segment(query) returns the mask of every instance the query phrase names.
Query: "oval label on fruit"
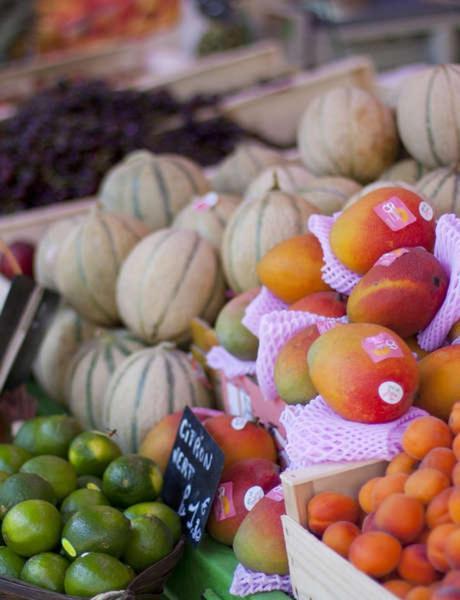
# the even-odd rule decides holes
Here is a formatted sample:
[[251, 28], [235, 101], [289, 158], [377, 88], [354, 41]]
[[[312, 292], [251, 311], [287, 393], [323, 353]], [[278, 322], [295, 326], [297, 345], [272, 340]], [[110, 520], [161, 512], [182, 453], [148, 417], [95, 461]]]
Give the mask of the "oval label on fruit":
[[247, 511], [251, 511], [252, 509], [257, 503], [265, 495], [262, 487], [258, 486], [253, 486], [247, 490], [244, 496], [244, 505]]
[[196, 198], [193, 203], [193, 209], [199, 212], [206, 211], [213, 207], [218, 203], [219, 197], [216, 192], [209, 192], [203, 196]]
[[433, 219], [434, 213], [433, 208], [426, 202], [424, 201], [420, 203], [419, 208], [419, 212], [423, 219], [427, 221], [431, 221]]
[[389, 334], [383, 331], [382, 333], [362, 339], [362, 347], [374, 363], [378, 363], [389, 358], [399, 358], [404, 356], [402, 349], [400, 347], [394, 338]]
[[272, 500], [279, 502], [284, 500], [284, 496], [282, 486], [278, 485], [267, 493], [266, 497]]
[[406, 248], [400, 248], [393, 251], [383, 254], [376, 262], [373, 266], [383, 266], [388, 267], [398, 258], [410, 251]]
[[77, 555], [77, 553], [75, 549], [68, 539], [64, 538], [62, 538], [62, 546], [65, 551], [71, 558], [75, 558]]
[[244, 428], [248, 422], [247, 418], [241, 417], [234, 417], [231, 422], [231, 427], [236, 430], [240, 430], [244, 429]]
[[236, 512], [233, 500], [233, 482], [224, 482], [219, 485], [214, 503], [214, 515], [217, 521], [221, 521], [235, 516]]
[[408, 226], [416, 221], [416, 217], [414, 215], [401, 199], [396, 196], [392, 196], [387, 200], [376, 205], [373, 210], [382, 221], [393, 231], [398, 231]]
[[378, 389], [378, 393], [380, 397], [385, 403], [392, 404], [396, 404], [400, 402], [404, 395], [404, 391], [401, 385], [393, 381], [388, 381], [381, 383]]

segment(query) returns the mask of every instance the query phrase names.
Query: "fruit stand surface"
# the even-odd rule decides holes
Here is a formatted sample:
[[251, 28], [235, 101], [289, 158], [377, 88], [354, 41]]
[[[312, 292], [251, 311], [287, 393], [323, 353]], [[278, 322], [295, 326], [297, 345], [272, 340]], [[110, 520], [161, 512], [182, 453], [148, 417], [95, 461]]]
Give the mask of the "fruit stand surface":
[[[231, 549], [206, 537], [195, 550], [187, 543], [183, 557], [167, 584], [165, 593], [165, 597], [170, 600], [199, 600], [203, 598], [207, 600], [234, 600], [238, 597], [228, 593], [237, 563], [236, 557]], [[288, 596], [281, 592], [266, 592], [245, 597], [248, 600], [288, 600]]]

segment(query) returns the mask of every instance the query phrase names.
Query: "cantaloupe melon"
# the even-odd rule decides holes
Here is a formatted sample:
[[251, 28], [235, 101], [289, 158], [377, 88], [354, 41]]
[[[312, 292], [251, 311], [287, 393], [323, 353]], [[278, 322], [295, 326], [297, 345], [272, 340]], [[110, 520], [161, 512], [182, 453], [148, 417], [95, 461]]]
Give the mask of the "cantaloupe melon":
[[452, 165], [460, 161], [460, 66], [451, 64], [430, 67], [414, 74], [405, 81], [398, 98], [397, 109], [397, 119], [399, 132], [404, 145], [412, 157], [429, 168]]
[[61, 403], [65, 403], [65, 382], [68, 366], [80, 346], [94, 335], [96, 329], [94, 325], [84, 320], [71, 308], [67, 306], [61, 306], [56, 314], [43, 339], [33, 366], [33, 374], [46, 393], [55, 400]]
[[298, 191], [298, 193], [318, 208], [318, 212], [329, 215], [341, 210], [351, 196], [357, 193], [361, 190], [362, 186], [353, 180], [341, 177], [317, 177], [307, 186]]
[[291, 161], [286, 161], [286, 163], [269, 167], [263, 170], [248, 186], [245, 193], [245, 200], [252, 200], [265, 195], [269, 191], [273, 188], [274, 182], [283, 191], [294, 193], [310, 185], [316, 178], [302, 165], [297, 162]]
[[219, 192], [239, 195], [243, 196], [249, 184], [267, 167], [278, 164], [283, 164], [286, 160], [277, 152], [260, 144], [252, 143], [242, 143], [228, 157], [218, 165], [217, 169], [212, 178], [212, 188]]
[[98, 324], [108, 326], [117, 324], [119, 320], [115, 296], [116, 281], [121, 264], [130, 251], [149, 231], [141, 222], [126, 215], [105, 212], [95, 208], [83, 222], [72, 230], [60, 250], [57, 263], [56, 276], [59, 291], [68, 302], [84, 317]]
[[101, 184], [99, 193], [101, 205], [108, 211], [124, 213], [143, 221], [152, 232], [170, 225], [174, 217], [194, 196], [203, 194], [210, 189], [209, 184], [201, 168], [191, 160], [177, 155], [155, 155], [144, 150], [135, 152], [127, 156], [124, 161], [115, 166], [109, 171]]
[[103, 428], [102, 414], [104, 397], [110, 377], [117, 367], [132, 353], [145, 348], [145, 344], [127, 331], [122, 329], [114, 330], [101, 330], [95, 338], [83, 344], [70, 362], [67, 372], [65, 391], [66, 403], [72, 414], [77, 418], [84, 428]]
[[219, 194], [215, 192], [209, 192], [203, 196], [195, 198], [177, 214], [172, 226], [179, 229], [188, 229], [196, 231], [201, 237], [205, 239], [220, 252], [220, 249], [225, 228], [230, 217], [236, 208], [241, 203], [242, 198], [238, 196], [226, 194]]
[[436, 218], [447, 213], [453, 213], [460, 217], [460, 171], [455, 167], [443, 167], [430, 172], [423, 177], [416, 185], [417, 190], [423, 195], [428, 198], [435, 211]]
[[117, 301], [119, 312], [124, 323], [132, 332], [149, 343], [155, 343], [166, 340], [182, 341], [188, 339], [190, 334], [190, 321], [195, 317], [201, 317], [209, 322], [213, 321], [224, 301], [225, 287], [218, 255], [210, 243], [202, 238], [194, 231], [169, 228], [150, 234], [139, 243], [128, 256], [121, 269], [117, 284]]
[[319, 176], [331, 175], [348, 177], [361, 183], [366, 183], [374, 180], [395, 161], [398, 150], [398, 138], [393, 113], [374, 96], [365, 90], [351, 87], [338, 87], [314, 98], [307, 108], [300, 122], [298, 133], [298, 147], [303, 162], [310, 171]]
[[301, 196], [292, 194], [277, 190], [273, 190], [257, 200], [244, 202], [240, 205], [231, 218], [226, 229], [222, 245], [222, 257], [225, 275], [229, 284], [235, 292], [243, 292], [259, 285], [256, 269], [258, 261], [276, 244], [289, 238], [307, 232], [307, 220], [310, 215], [318, 212], [318, 209]]
[[37, 282], [44, 287], [57, 291], [56, 274], [56, 264], [60, 248], [72, 230], [82, 221], [82, 217], [74, 217], [67, 219], [62, 219], [49, 226], [44, 234], [38, 242], [34, 258], [34, 275]]
[[411, 158], [406, 158], [395, 163], [382, 173], [379, 179], [387, 181], [401, 181], [410, 184], [414, 184], [422, 178], [429, 170], [419, 162]]
[[115, 371], [110, 379], [104, 400], [103, 421], [106, 428], [117, 431], [116, 440], [125, 452], [136, 452], [143, 438], [154, 425], [166, 415], [182, 409], [186, 406], [196, 406], [211, 407], [212, 399], [203, 385], [198, 379], [186, 354], [173, 348], [171, 344], [166, 343], [136, 352], [124, 360]]

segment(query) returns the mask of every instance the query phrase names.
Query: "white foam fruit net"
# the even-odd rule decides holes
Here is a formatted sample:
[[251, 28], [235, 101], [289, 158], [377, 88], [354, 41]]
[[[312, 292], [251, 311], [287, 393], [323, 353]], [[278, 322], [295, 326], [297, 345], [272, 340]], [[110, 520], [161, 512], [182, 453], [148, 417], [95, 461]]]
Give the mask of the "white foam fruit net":
[[247, 306], [242, 323], [253, 335], [259, 337], [259, 330], [261, 318], [265, 315], [271, 312], [287, 309], [288, 305], [271, 293], [264, 285], [261, 290], [254, 300]]
[[285, 449], [289, 459], [289, 469], [293, 469], [310, 466], [317, 463], [362, 461], [371, 460], [389, 460], [401, 450], [401, 437], [408, 424], [414, 419], [428, 414], [420, 408], [413, 407], [404, 415], [398, 419], [388, 423], [378, 424], [366, 424], [345, 420], [333, 411], [326, 403], [320, 395], [307, 404], [288, 406], [284, 409], [280, 419], [285, 428], [287, 442]]
[[333, 252], [329, 242], [330, 232], [335, 221], [341, 214], [339, 211], [332, 216], [328, 216], [317, 214], [310, 216], [308, 222], [308, 227], [318, 240], [322, 248], [324, 257], [324, 265], [322, 268], [322, 279], [331, 287], [338, 292], [344, 294], [349, 295], [354, 287], [360, 281], [360, 276], [349, 269], [339, 261]]
[[220, 346], [215, 346], [206, 355], [207, 364], [214, 369], [223, 371], [226, 377], [229, 378], [246, 375], [254, 375], [256, 371], [256, 361], [244, 361], [237, 358]]
[[292, 589], [289, 575], [273, 575], [252, 571], [239, 564], [235, 569], [232, 583], [229, 592], [236, 596], [243, 597], [262, 592], [279, 591], [292, 595]]

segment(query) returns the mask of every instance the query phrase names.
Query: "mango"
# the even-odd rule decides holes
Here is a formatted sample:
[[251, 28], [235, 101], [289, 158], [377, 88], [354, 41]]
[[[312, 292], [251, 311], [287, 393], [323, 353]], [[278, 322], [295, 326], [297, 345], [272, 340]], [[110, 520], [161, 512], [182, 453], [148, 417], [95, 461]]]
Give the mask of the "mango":
[[321, 271], [323, 264], [323, 253], [317, 238], [312, 234], [307, 234], [293, 237], [276, 245], [262, 257], [257, 266], [257, 274], [261, 283], [280, 299], [289, 304], [297, 301], [309, 294], [319, 291], [330, 290], [329, 286], [322, 280]]
[[218, 542], [231, 546], [237, 531], [244, 518], [248, 513], [267, 492], [280, 483], [279, 472], [279, 467], [274, 463], [265, 459], [248, 459], [235, 463], [223, 471], [218, 490], [207, 526], [208, 533]]
[[312, 343], [318, 338], [320, 334], [316, 325], [312, 325], [300, 331], [284, 344], [277, 357], [274, 370], [274, 379], [277, 391], [279, 395], [286, 403], [291, 404], [306, 403], [317, 395], [317, 391], [313, 384], [311, 379], [307, 362], [307, 353]]
[[413, 353], [415, 353], [417, 360], [420, 360], [429, 354], [430, 353], [424, 350], [423, 350], [419, 344], [416, 336], [412, 336], [404, 340]]
[[372, 190], [360, 198], [357, 202], [345, 209], [332, 226], [330, 237], [331, 249], [340, 261], [351, 270], [359, 274], [365, 274], [383, 254], [404, 247], [422, 247], [429, 251], [433, 250], [435, 238], [435, 225], [433, 208], [419, 195], [407, 188], [396, 187], [381, 187]]
[[229, 353], [242, 360], [255, 360], [257, 356], [258, 346], [258, 338], [251, 333], [242, 323], [246, 308], [258, 294], [260, 290], [259, 288], [254, 288], [235, 297], [222, 308], [216, 320], [215, 329], [219, 342]]
[[233, 547], [237, 560], [247, 568], [259, 572], [283, 575], [288, 573], [288, 561], [282, 526], [281, 517], [285, 512], [285, 505], [281, 491], [276, 488], [261, 499], [247, 515], [241, 524], [235, 536]]
[[397, 334], [382, 326], [373, 324], [356, 323], [337, 326], [326, 332], [314, 341], [308, 352], [307, 358], [312, 382], [325, 401], [333, 410], [346, 419], [366, 423], [383, 423], [399, 418], [410, 408], [418, 388], [419, 378], [417, 362], [406, 344]]
[[290, 305], [288, 310], [302, 311], [332, 318], [338, 318], [344, 316], [346, 313], [347, 297], [344, 295], [334, 291], [320, 291], [306, 296], [300, 300]]
[[449, 332], [448, 337], [449, 342], [453, 342], [458, 338], [460, 338], [460, 320], [459, 320], [454, 323], [454, 324]]
[[348, 300], [347, 309], [348, 318], [351, 322], [374, 323], [390, 328], [404, 338], [411, 336], [423, 329], [429, 324], [441, 306], [446, 296], [449, 279], [440, 262], [430, 253], [423, 248], [402, 248], [381, 257], [373, 267], [367, 272], [353, 289]]
[[435, 416], [446, 421], [448, 420], [451, 410], [460, 397], [460, 379], [458, 375], [460, 370], [460, 345], [452, 345], [436, 350], [428, 355], [419, 362], [420, 376], [420, 384], [419, 391], [415, 404]]

